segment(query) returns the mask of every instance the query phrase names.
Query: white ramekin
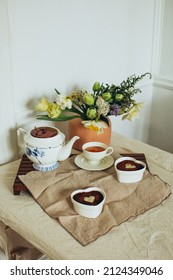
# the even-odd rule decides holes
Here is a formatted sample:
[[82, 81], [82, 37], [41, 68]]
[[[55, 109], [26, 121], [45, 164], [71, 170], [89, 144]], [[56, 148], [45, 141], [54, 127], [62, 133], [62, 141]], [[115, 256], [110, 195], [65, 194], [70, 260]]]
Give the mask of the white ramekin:
[[[106, 195], [104, 191], [100, 188], [96, 187], [91, 187], [84, 189], [80, 189], [76, 190], [71, 193], [71, 200], [73, 204], [75, 212], [82, 216], [90, 218], [95, 218], [99, 216], [101, 214], [106, 197]], [[86, 205], [78, 202], [73, 199], [73, 197], [76, 193], [85, 192], [89, 192], [95, 190], [93, 191], [98, 191], [103, 195], [103, 199], [99, 204], [95, 205]]]
[[[146, 169], [146, 164], [142, 161], [136, 160], [135, 158], [131, 157], [122, 157], [116, 160], [114, 165], [117, 176], [118, 181], [122, 183], [134, 183], [142, 180], [144, 172]], [[125, 171], [117, 169], [117, 165], [120, 161], [121, 162], [126, 160], [130, 160], [140, 164], [143, 165], [143, 168], [139, 170], [134, 171], [130, 170]]]

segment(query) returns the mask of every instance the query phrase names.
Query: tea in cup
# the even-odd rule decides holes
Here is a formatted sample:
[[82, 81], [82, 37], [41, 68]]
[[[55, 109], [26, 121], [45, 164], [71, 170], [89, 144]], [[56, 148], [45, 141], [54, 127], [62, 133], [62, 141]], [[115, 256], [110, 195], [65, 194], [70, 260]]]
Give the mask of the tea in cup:
[[82, 147], [83, 154], [84, 156], [88, 162], [88, 163], [93, 165], [97, 165], [107, 156], [111, 155], [113, 152], [113, 148], [111, 147], [109, 147], [105, 144], [101, 142], [87, 142], [89, 143], [85, 143]]

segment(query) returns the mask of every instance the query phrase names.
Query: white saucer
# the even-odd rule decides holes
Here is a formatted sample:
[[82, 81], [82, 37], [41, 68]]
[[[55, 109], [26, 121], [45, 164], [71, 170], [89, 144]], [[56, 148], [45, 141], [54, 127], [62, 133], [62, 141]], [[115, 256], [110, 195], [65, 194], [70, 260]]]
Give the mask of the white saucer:
[[104, 158], [100, 163], [96, 165], [92, 165], [88, 163], [88, 162], [83, 155], [84, 154], [79, 154], [79, 155], [75, 157], [74, 161], [77, 166], [83, 169], [88, 170], [97, 171], [106, 169], [110, 167], [114, 164], [114, 160], [112, 156], [110, 156], [110, 155]]

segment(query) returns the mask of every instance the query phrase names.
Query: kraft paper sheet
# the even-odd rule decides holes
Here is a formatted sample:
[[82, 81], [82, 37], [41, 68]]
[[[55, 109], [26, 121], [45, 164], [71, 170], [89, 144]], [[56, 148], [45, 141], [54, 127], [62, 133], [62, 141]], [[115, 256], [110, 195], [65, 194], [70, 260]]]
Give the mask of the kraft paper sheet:
[[[158, 205], [170, 195], [171, 191], [169, 185], [161, 180], [158, 176], [154, 175], [147, 171], [145, 171], [143, 180], [137, 183], [123, 184], [118, 182], [115, 171], [114, 166], [104, 171], [89, 171], [81, 169], [75, 165], [74, 160], [75, 156], [72, 156], [65, 161], [60, 163], [60, 165], [56, 170], [47, 172], [33, 171], [29, 172], [28, 174], [19, 176], [20, 180], [24, 183], [37, 202], [49, 216], [59, 221], [64, 228], [77, 240], [83, 245], [86, 245], [95, 240], [99, 237], [107, 233], [113, 227], [117, 226], [131, 218], [133, 218]], [[102, 212], [99, 217], [94, 219], [90, 218], [86, 218], [79, 215], [74, 211], [70, 198], [70, 193], [76, 189], [89, 187], [90, 186], [95, 186], [103, 189], [106, 193], [106, 201]]]

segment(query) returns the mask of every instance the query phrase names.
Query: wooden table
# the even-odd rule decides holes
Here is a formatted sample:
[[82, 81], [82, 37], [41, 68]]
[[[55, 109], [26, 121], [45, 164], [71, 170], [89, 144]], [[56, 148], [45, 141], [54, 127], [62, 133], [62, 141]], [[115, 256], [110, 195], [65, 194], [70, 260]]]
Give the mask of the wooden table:
[[[112, 260], [121, 259], [173, 259], [173, 199], [172, 195], [161, 204], [134, 219], [132, 219], [111, 230], [105, 235], [99, 238], [95, 241], [84, 247], [78, 242], [56, 221], [48, 216], [35, 201], [29, 193], [24, 191], [19, 190], [20, 195], [14, 195], [13, 187], [20, 164], [22, 160], [18, 160], [0, 167], [0, 219], [26, 239], [51, 259], [108, 259]], [[119, 134], [113, 133], [112, 138], [112, 145], [114, 149], [114, 158], [121, 153], [144, 153], [151, 172], [160, 176], [160, 178], [171, 185], [171, 190], [173, 187], [173, 155], [164, 151], [135, 140], [127, 138]]]

